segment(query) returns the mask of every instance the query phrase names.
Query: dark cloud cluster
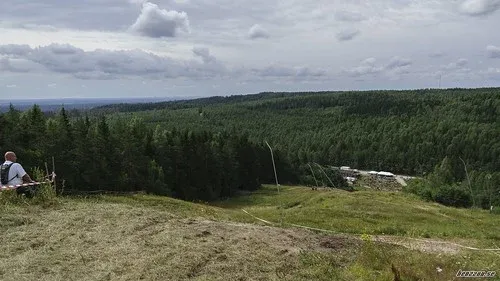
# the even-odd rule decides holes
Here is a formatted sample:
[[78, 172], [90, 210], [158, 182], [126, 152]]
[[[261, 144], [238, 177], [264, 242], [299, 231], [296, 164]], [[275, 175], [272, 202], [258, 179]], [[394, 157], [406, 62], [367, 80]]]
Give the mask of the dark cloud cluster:
[[409, 59], [396, 56], [396, 57], [391, 58], [389, 62], [385, 67], [385, 69], [390, 70], [403, 67], [410, 66], [412, 63], [413, 62]]
[[42, 66], [47, 70], [53, 72], [71, 74], [77, 78], [88, 79], [111, 79], [120, 77], [135, 76], [143, 76], [155, 78], [184, 77], [200, 78], [201, 77], [212, 77], [216, 76], [220, 73], [221, 69], [212, 67], [209, 65], [199, 63], [194, 60], [183, 61], [161, 56], [140, 50], [112, 51], [99, 49], [92, 51], [86, 51], [67, 44], [51, 44], [51, 45], [34, 48], [24, 45], [6, 45], [0, 46], [0, 55], [32, 62]]
[[98, 49], [92, 51], [88, 51], [66, 44], [52, 44], [50, 45], [33, 48], [27, 45], [0, 45], [0, 67], [5, 71], [14, 71], [9, 59], [21, 60], [29, 63], [28, 65], [41, 67], [46, 71], [65, 74], [70, 74], [79, 79], [91, 79], [100, 80], [117, 79], [127, 77], [142, 77], [156, 79], [186, 77], [194, 79], [200, 79], [220, 77], [241, 77], [254, 75], [260, 77], [270, 76], [275, 77], [297, 77], [302, 78], [323, 76], [326, 72], [307, 68], [297, 68], [281, 66], [273, 66], [248, 70], [243, 68], [228, 69], [225, 65], [217, 61], [216, 57], [211, 54], [208, 48], [198, 47], [192, 48], [193, 56], [201, 58], [202, 63], [194, 59], [188, 60], [180, 60], [158, 55], [140, 50], [119, 50], [115, 51]]
[[203, 62], [206, 63], [216, 63], [216, 59], [212, 54], [211, 56], [210, 51], [208, 48], [200, 47], [194, 47], [192, 50], [194, 55], [199, 57], [202, 58]]

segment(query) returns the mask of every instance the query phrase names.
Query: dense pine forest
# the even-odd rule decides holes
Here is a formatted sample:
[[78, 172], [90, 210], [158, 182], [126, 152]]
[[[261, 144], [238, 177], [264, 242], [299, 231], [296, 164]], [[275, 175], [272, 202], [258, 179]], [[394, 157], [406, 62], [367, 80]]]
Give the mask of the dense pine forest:
[[262, 93], [254, 95], [206, 98], [194, 100], [144, 104], [121, 104], [106, 106], [87, 111], [43, 113], [36, 107], [22, 113], [12, 107], [10, 111], [0, 116], [0, 147], [2, 151], [14, 149], [25, 166], [39, 166], [52, 155], [56, 156], [57, 166], [67, 188], [86, 191], [90, 190], [145, 191], [191, 200], [211, 200], [236, 194], [240, 190], [254, 190], [262, 183], [274, 183], [274, 176], [269, 151], [264, 142], [268, 141], [273, 146], [279, 182], [294, 184], [313, 184], [308, 163], [319, 163], [329, 173], [336, 187], [346, 188], [345, 183], [330, 166], [346, 165], [360, 169], [388, 171], [422, 177], [408, 188], [410, 192], [445, 204], [465, 207], [474, 206], [487, 208], [492, 205], [500, 205], [500, 89], [494, 88], [479, 89], [298, 93]]

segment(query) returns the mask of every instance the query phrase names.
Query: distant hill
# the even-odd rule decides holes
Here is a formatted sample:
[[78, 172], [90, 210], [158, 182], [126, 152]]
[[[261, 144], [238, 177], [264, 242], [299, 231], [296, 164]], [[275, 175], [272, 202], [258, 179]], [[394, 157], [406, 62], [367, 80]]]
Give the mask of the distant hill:
[[191, 99], [194, 97], [146, 97], [142, 98], [74, 98], [52, 99], [24, 99], [0, 100], [0, 112], [7, 112], [11, 103], [16, 109], [24, 111], [30, 108], [35, 104], [39, 105], [42, 111], [57, 111], [63, 107], [69, 110], [73, 109], [84, 110], [112, 104], [141, 104], [154, 103], [187, 99]]
[[289, 97], [295, 97], [316, 94], [330, 94], [334, 92], [262, 92], [255, 94], [222, 96], [215, 96], [198, 98], [171, 100], [158, 102], [138, 103], [112, 103], [100, 106], [93, 109], [94, 112], [104, 112], [108, 113], [115, 112], [135, 112], [151, 110], [168, 109], [177, 109], [217, 105], [236, 104], [246, 102], [259, 101]]

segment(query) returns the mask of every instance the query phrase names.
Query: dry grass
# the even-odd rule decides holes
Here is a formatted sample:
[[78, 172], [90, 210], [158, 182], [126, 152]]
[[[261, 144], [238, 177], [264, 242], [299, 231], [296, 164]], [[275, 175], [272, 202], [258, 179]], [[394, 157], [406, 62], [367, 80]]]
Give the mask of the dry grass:
[[334, 249], [346, 255], [358, 245], [359, 241], [344, 237], [324, 237], [307, 231], [284, 229], [239, 223], [227, 223], [199, 218], [184, 218], [167, 212], [140, 207], [131, 207], [125, 204], [73, 202], [55, 210], [32, 208], [11, 207], [2, 218], [2, 242], [0, 246], [0, 280], [174, 280], [276, 280], [294, 273], [300, 266], [300, 254], [305, 251], [330, 252]]
[[[413, 251], [396, 237], [385, 236], [370, 242], [363, 242], [358, 235], [326, 235], [303, 229], [272, 227], [263, 225], [237, 208], [223, 208], [185, 202], [168, 198], [141, 195], [129, 197], [103, 197], [80, 199], [72, 198], [60, 199], [57, 204], [47, 205], [24, 201], [0, 205], [0, 231], [2, 235], [0, 246], [0, 280], [10, 281], [31, 280], [258, 280], [394, 280], [393, 265], [404, 280], [452, 280], [457, 269], [483, 269], [498, 270], [497, 256], [492, 253], [477, 253], [463, 250], [445, 254], [435, 248], [425, 252], [429, 245], [415, 246]], [[298, 194], [296, 188], [284, 192], [283, 196]], [[257, 199], [254, 194], [249, 199], [261, 202], [264, 198]], [[436, 267], [444, 268], [443, 273], [436, 272]], [[303, 198], [301, 204], [307, 204], [307, 200]]]

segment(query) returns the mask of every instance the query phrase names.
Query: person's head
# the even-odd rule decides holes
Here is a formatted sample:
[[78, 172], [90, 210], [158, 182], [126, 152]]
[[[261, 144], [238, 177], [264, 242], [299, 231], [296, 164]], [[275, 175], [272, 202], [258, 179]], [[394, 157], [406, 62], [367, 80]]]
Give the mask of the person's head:
[[5, 153], [5, 160], [7, 161], [16, 162], [17, 158], [15, 153], [11, 151], [9, 151]]

